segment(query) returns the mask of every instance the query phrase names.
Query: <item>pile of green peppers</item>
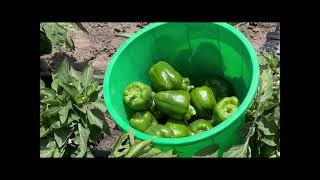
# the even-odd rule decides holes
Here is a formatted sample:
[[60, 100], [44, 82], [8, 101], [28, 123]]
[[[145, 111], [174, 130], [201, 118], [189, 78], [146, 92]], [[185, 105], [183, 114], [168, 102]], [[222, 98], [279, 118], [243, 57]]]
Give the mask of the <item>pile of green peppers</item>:
[[237, 98], [234, 94], [231, 84], [222, 78], [217, 76], [207, 77], [203, 78], [196, 82], [198, 87], [193, 86], [189, 78], [184, 77], [165, 61], [160, 61], [150, 67], [149, 73], [149, 77], [151, 81], [151, 87], [143, 82], [136, 81], [131, 83], [125, 87], [123, 100], [125, 106], [134, 112], [130, 119], [130, 125], [137, 130], [149, 135], [164, 138], [176, 138], [190, 136], [206, 131], [212, 128], [227, 119], [232, 113], [236, 111], [239, 103]]

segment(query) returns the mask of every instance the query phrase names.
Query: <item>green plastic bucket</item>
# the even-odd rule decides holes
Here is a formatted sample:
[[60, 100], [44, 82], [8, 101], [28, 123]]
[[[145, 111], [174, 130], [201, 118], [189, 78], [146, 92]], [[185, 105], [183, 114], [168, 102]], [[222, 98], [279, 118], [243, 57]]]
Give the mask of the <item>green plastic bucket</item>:
[[[259, 68], [256, 54], [254, 49], [248, 40], [236, 29], [232, 26], [226, 23], [153, 23], [140, 30], [122, 44], [110, 61], [105, 75], [103, 89], [104, 97], [107, 108], [110, 114], [116, 123], [123, 131], [127, 132], [131, 129], [123, 102], [123, 90], [130, 82], [137, 81], [141, 81], [147, 84], [151, 85], [148, 75], [149, 68], [155, 63], [160, 60], [165, 60], [184, 76], [190, 77], [194, 79], [205, 75], [218, 74], [223, 76], [232, 83], [241, 104], [236, 112], [232, 114], [229, 118], [215, 127], [207, 131], [192, 136], [180, 138], [155, 138], [153, 142], [155, 146], [163, 150], [173, 149], [177, 151], [180, 157], [190, 157], [199, 150], [210, 145], [217, 144], [222, 151], [226, 147], [240, 143], [239, 131], [239, 127], [244, 121], [246, 112], [253, 100], [259, 83]], [[132, 128], [135, 136], [140, 139], [145, 140], [153, 137]]]

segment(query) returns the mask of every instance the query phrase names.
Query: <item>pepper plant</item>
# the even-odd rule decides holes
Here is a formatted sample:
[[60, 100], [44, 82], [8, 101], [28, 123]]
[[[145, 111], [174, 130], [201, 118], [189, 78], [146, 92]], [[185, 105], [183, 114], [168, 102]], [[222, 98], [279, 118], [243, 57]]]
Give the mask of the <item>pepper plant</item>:
[[52, 74], [52, 82], [51, 87], [45, 87], [44, 83], [40, 78], [40, 94], [41, 98], [40, 105], [40, 157], [93, 157], [93, 156], [90, 150], [90, 145], [97, 144], [103, 134], [110, 134], [109, 127], [103, 113], [107, 111], [102, 99], [102, 87], [98, 82], [93, 79], [93, 70], [92, 65], [87, 65], [82, 72], [76, 71], [68, 62], [65, 58], [57, 67]]
[[74, 43], [72, 39], [69, 35], [69, 31], [70, 32], [78, 30], [81, 30], [87, 33], [89, 32], [83, 27], [84, 26], [80, 23], [69, 23], [45, 22], [47, 23], [44, 22], [40, 23], [40, 56], [45, 54], [49, 54], [51, 53], [53, 48], [55, 48], [61, 50], [65, 48], [69, 48], [71, 51], [75, 51], [75, 47]]

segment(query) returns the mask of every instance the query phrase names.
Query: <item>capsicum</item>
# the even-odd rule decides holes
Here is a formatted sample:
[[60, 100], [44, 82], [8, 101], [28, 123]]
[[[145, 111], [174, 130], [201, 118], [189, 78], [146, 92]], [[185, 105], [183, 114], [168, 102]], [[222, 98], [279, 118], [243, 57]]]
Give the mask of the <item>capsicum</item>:
[[158, 91], [175, 90], [190, 90], [194, 87], [191, 84], [189, 79], [187, 78], [182, 77], [173, 67], [166, 62], [164, 61], [159, 61], [159, 62], [151, 66], [150, 70], [149, 71], [149, 76], [151, 80], [153, 88]]
[[137, 112], [131, 117], [130, 122], [131, 127], [132, 127], [142, 132], [143, 132], [149, 128], [149, 127], [153, 125], [157, 125], [158, 124], [157, 121], [152, 114], [148, 111], [143, 111], [145, 112]]
[[194, 133], [196, 134], [201, 132], [206, 131], [212, 128], [213, 127], [210, 121], [208, 120], [203, 119], [199, 119], [195, 121], [190, 124], [189, 125], [190, 130]]
[[231, 97], [226, 97], [220, 100], [216, 105], [214, 109], [213, 116], [214, 121], [219, 123], [223, 121], [228, 118], [231, 114], [237, 110], [238, 105], [238, 101], [237, 97], [233, 96]]
[[160, 124], [155, 124], [157, 125], [152, 125], [147, 129], [143, 132], [146, 134], [153, 136], [165, 138], [169, 138], [173, 137], [173, 133], [171, 129], [168, 126]]
[[158, 120], [162, 119], [164, 116], [164, 115], [157, 107], [153, 98], [152, 104], [150, 110], [154, 117]]
[[196, 111], [200, 118], [201, 117], [206, 118], [210, 118], [212, 115], [212, 111], [215, 105], [216, 105], [216, 101], [212, 90], [207, 86], [204, 86], [193, 89], [191, 92], [191, 103], [194, 107]]
[[234, 92], [232, 87], [230, 83], [224, 79], [219, 76], [215, 75], [216, 76], [206, 77], [198, 81], [200, 87], [201, 86], [207, 86], [211, 88], [216, 99], [218, 101], [225, 97], [229, 97], [234, 95]]
[[183, 137], [191, 135], [190, 132], [191, 134], [190, 130], [185, 121], [178, 120], [170, 118], [169, 118], [167, 122], [164, 124], [167, 126], [171, 129], [172, 133], [172, 137], [174, 138]]
[[138, 111], [145, 110], [149, 109], [151, 107], [152, 103], [152, 91], [150, 87], [142, 82], [136, 81], [137, 82], [133, 82], [128, 85], [127, 86], [124, 91], [124, 102], [130, 109]]
[[174, 119], [181, 120], [189, 120], [192, 116], [196, 114], [194, 107], [190, 105], [190, 95], [187, 91], [179, 90], [170, 90], [168, 91], [162, 91], [155, 94], [154, 97], [155, 102], [158, 109], [163, 113]]

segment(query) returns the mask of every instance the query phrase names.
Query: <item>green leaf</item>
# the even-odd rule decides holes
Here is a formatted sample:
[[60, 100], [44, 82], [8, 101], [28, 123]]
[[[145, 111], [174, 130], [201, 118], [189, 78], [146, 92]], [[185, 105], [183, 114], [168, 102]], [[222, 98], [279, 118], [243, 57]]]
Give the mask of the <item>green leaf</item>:
[[72, 124], [70, 123], [74, 122], [78, 123], [80, 118], [78, 114], [72, 110], [70, 110], [69, 114], [70, 112], [70, 116], [68, 116], [67, 123], [68, 124]]
[[276, 107], [275, 107], [273, 116], [276, 118], [280, 118], [280, 107], [278, 106]]
[[258, 54], [260, 55], [257, 55], [259, 62], [260, 67], [262, 67], [262, 70], [266, 69], [268, 66], [267, 67], [268, 63], [265, 57], [266, 56], [261, 55], [263, 54]]
[[110, 130], [108, 126], [107, 121], [105, 120], [103, 112], [102, 112], [98, 109], [90, 109], [92, 110], [87, 110], [87, 114], [89, 122], [92, 125], [94, 125], [98, 127], [104, 131], [105, 133], [110, 134]]
[[70, 74], [69, 70], [70, 66], [68, 61], [65, 57], [63, 60], [63, 61], [60, 62], [57, 66], [52, 73], [52, 78], [53, 80], [58, 79], [62, 82], [68, 84], [70, 81]]
[[252, 147], [248, 146], [247, 153], [247, 157], [250, 158], [251, 158], [252, 150], [251, 152], [251, 148]]
[[77, 27], [86, 33], [89, 34], [89, 33], [86, 29], [86, 27], [85, 29], [81, 23], [74, 23]]
[[88, 119], [91, 125], [95, 125], [99, 127], [101, 129], [103, 128], [104, 118], [103, 114], [99, 113], [102, 111], [98, 112], [100, 111], [96, 111], [96, 109], [90, 109], [92, 110], [87, 109], [87, 113]]
[[115, 35], [118, 36], [126, 38], [130, 38], [133, 34], [134, 33], [120, 33]]
[[279, 130], [277, 125], [275, 121], [272, 119], [268, 119], [264, 116], [260, 116], [256, 122], [257, 126], [258, 129], [263, 132], [264, 135], [275, 135], [275, 133]]
[[158, 154], [162, 152], [160, 149], [156, 148], [151, 148], [150, 150], [138, 156], [140, 158], [149, 158]]
[[208, 146], [200, 150], [193, 155], [193, 157], [202, 157], [200, 156], [209, 157], [218, 157], [218, 146], [214, 144], [209, 146]]
[[58, 114], [52, 117], [50, 117], [49, 122], [50, 120], [50, 124], [52, 128], [57, 129], [61, 128], [61, 124]]
[[81, 77], [81, 72], [76, 70], [71, 66], [70, 69], [70, 76], [74, 77], [76, 80], [81, 81], [82, 75]]
[[95, 92], [98, 86], [98, 82], [96, 81], [91, 82], [86, 88], [85, 87], [84, 93], [86, 97], [88, 97], [94, 92]]
[[66, 45], [73, 53], [75, 50], [75, 46], [73, 40], [68, 36], [67, 35], [66, 41]]
[[44, 31], [46, 35], [50, 40], [52, 44], [53, 47], [58, 49], [61, 50], [67, 46], [67, 39], [69, 38], [68, 33], [68, 32], [76, 30], [70, 23], [41, 23], [40, 26], [40, 28]]
[[57, 106], [63, 104], [60, 102], [61, 101], [56, 98], [50, 97], [48, 97], [43, 99], [39, 102], [47, 104], [54, 106]]
[[250, 156], [251, 150], [248, 150], [248, 141], [250, 139], [247, 139], [247, 141], [243, 144], [237, 145], [230, 148], [226, 151], [223, 153], [223, 157], [232, 158], [245, 158]]
[[55, 141], [51, 140], [51, 142], [50, 140], [46, 147], [47, 148], [53, 148], [57, 147], [57, 145]]
[[123, 157], [128, 158], [132, 158], [136, 157], [141, 153], [143, 153], [145, 148], [149, 146], [152, 140], [153, 139], [147, 139], [149, 140], [140, 141], [142, 142], [137, 142], [133, 145], [131, 146], [129, 152]]
[[252, 127], [252, 123], [254, 122], [250, 121], [248, 122], [246, 122], [246, 123], [239, 127], [239, 136], [242, 138], [240, 139], [245, 139], [250, 131], [250, 127]]
[[99, 93], [98, 91], [94, 91], [90, 96], [89, 98], [89, 102], [94, 102], [99, 101], [98, 97]]
[[279, 157], [275, 154], [269, 157], [270, 158], [275, 158]]
[[53, 155], [53, 153], [55, 149], [49, 149], [45, 148], [47, 149], [40, 149], [40, 158], [51, 158]]
[[83, 95], [80, 94], [76, 96], [73, 98], [75, 100], [76, 104], [81, 105], [86, 103], [88, 99]]
[[83, 89], [81, 83], [82, 79], [81, 78], [81, 72], [74, 70], [75, 69], [71, 67], [70, 72], [71, 77], [70, 80], [71, 78], [71, 83], [73, 83], [73, 84], [78, 90], [80, 94], [82, 93]]
[[73, 128], [65, 127], [64, 128], [56, 129], [54, 132], [54, 137], [57, 144], [60, 149], [65, 143], [66, 142], [73, 132]]
[[40, 78], [40, 89], [45, 88], [45, 84]]
[[130, 128], [129, 133], [129, 140], [131, 145], [133, 145], [135, 143], [134, 138], [134, 136], [132, 128]]
[[274, 136], [264, 136], [261, 140], [261, 141], [270, 146], [276, 146], [277, 145], [274, 141]]
[[100, 100], [103, 96], [103, 91], [99, 89], [101, 89], [102, 89], [102, 87], [100, 84], [97, 89], [97, 92], [99, 90], [98, 97], [97, 99]]
[[261, 77], [261, 93], [262, 91], [260, 98], [260, 103], [263, 103], [267, 100], [273, 97], [272, 96], [273, 88], [272, 90], [273, 85], [272, 74], [270, 69], [268, 69], [263, 71], [262, 70]]
[[67, 148], [66, 143], [64, 146], [60, 148], [56, 147], [53, 153], [53, 158], [59, 158], [63, 157], [64, 154], [66, 150], [66, 146]]
[[82, 126], [80, 122], [78, 125], [79, 135], [81, 136], [79, 137], [80, 143], [79, 148], [80, 146], [80, 153], [76, 156], [79, 157], [83, 157], [85, 154], [87, 150], [88, 141], [90, 133], [89, 129]]
[[86, 114], [87, 112], [88, 107], [86, 105], [78, 106], [74, 104], [73, 106], [78, 110], [83, 113]]
[[50, 142], [49, 138], [40, 138], [40, 149], [45, 149], [49, 142]]
[[58, 92], [59, 85], [60, 81], [59, 79], [54, 79], [51, 84], [51, 88], [57, 92]]
[[72, 105], [71, 101], [68, 101], [67, 105], [62, 108], [59, 112], [59, 116], [60, 118], [61, 124], [64, 124], [66, 121], [68, 117], [68, 113], [71, 108], [72, 110]]
[[72, 158], [76, 158], [83, 157], [84, 156], [86, 152], [85, 151], [82, 155], [81, 148], [79, 145], [78, 148], [69, 156]]
[[48, 88], [44, 88], [40, 90], [40, 94], [43, 98], [47, 97], [51, 97], [56, 98], [56, 92], [52, 89]]
[[111, 154], [110, 155], [111, 158], [117, 158], [125, 156], [128, 152], [130, 150], [129, 135], [128, 133], [123, 133], [117, 140], [115, 144], [113, 145]]
[[90, 103], [95, 107], [102, 111], [102, 112], [106, 112], [107, 110], [104, 102], [101, 102], [98, 101]]
[[52, 157], [54, 152], [56, 148], [56, 144], [55, 141], [49, 141], [47, 145], [46, 146], [46, 147], [40, 149], [40, 157], [43, 158], [50, 158]]
[[237, 28], [246, 24], [248, 24], [248, 22], [229, 22], [227, 23]]
[[44, 88], [40, 90], [40, 95], [41, 99], [40, 102], [43, 103], [55, 106], [57, 105], [61, 105], [63, 103], [57, 98], [56, 93], [53, 89], [48, 88]]
[[40, 128], [40, 138], [44, 138], [45, 137], [50, 133], [53, 131], [49, 128], [46, 128], [42, 126]]
[[172, 152], [174, 151], [173, 150], [168, 150], [170, 151], [164, 151], [157, 154], [151, 157], [156, 158], [170, 158], [178, 156]]
[[270, 66], [272, 68], [277, 68], [278, 61], [277, 57], [273, 54], [264, 52], [264, 53], [261, 54], [263, 55]]
[[271, 109], [279, 105], [281, 103], [277, 100], [266, 100], [261, 106], [260, 110], [260, 114], [262, 114], [262, 113]]
[[[150, 143], [143, 148], [139, 150], [139, 152], [133, 157], [139, 157], [144, 154], [148, 153], [152, 148], [151, 144]], [[137, 140], [136, 143], [137, 144], [141, 143], [141, 141], [138, 142]], [[131, 147], [132, 148], [135, 146], [137, 146], [133, 144]]]
[[77, 89], [80, 95], [82, 93], [83, 89], [80, 81], [73, 77], [70, 78], [71, 82], [71, 85], [77, 88]]
[[93, 74], [94, 70], [91, 64], [88, 64], [82, 72], [82, 83], [85, 89], [93, 80]]
[[40, 30], [40, 56], [41, 56], [45, 54], [50, 54], [52, 51], [52, 44], [51, 42], [46, 35], [45, 32], [44, 32]]
[[53, 158], [61, 158], [63, 154], [63, 152], [62, 154], [58, 148], [55, 148], [53, 152]]
[[[76, 135], [75, 136], [75, 137], [73, 141], [74, 144], [80, 145], [80, 135], [78, 134]], [[77, 132], [78, 132], [78, 131], [77, 130]]]
[[277, 148], [276, 151], [277, 158], [278, 157], [280, 157], [280, 150], [279, 152]]
[[93, 144], [97, 144], [103, 134], [102, 129], [101, 129], [98, 127], [94, 125], [90, 125], [88, 126], [90, 130], [89, 141], [89, 142]]
[[58, 114], [58, 112], [63, 108], [60, 106], [55, 106], [53, 107], [52, 107], [48, 109], [45, 111], [44, 112], [44, 116], [46, 117], [50, 117], [54, 115]]
[[86, 154], [86, 158], [94, 158], [93, 154], [92, 153], [88, 147], [88, 149]]
[[63, 83], [59, 83], [60, 86], [64, 88], [64, 89], [70, 96], [74, 98], [74, 100], [76, 100], [75, 96], [76, 97], [80, 95], [78, 89], [75, 87], [71, 85]]
[[57, 23], [59, 26], [69, 32], [74, 31], [76, 31], [78, 29], [74, 27], [72, 23]]

